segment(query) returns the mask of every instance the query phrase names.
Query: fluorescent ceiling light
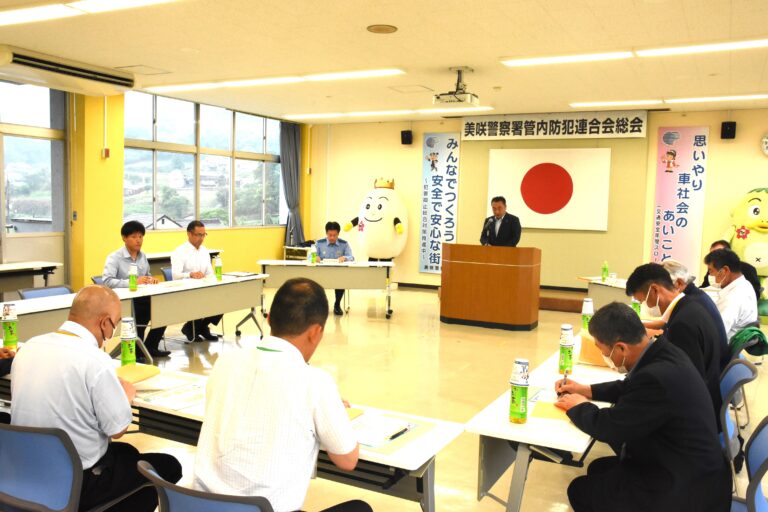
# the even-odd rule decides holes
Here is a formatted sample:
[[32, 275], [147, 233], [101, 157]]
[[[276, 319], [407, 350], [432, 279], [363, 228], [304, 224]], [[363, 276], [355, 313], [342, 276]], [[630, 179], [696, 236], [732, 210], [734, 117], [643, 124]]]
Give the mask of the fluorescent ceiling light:
[[696, 45], [679, 47], [636, 50], [635, 54], [640, 57], [652, 57], [681, 55], [728, 51], [761, 48], [768, 48], [768, 39], [763, 39], [759, 40], [739, 41], [720, 43]]
[[377, 70], [369, 70], [345, 72], [330, 73], [306, 75], [303, 78], [308, 81], [326, 81], [352, 79], [369, 78], [390, 76], [404, 74], [405, 72], [400, 69], [381, 69]]
[[68, 7], [88, 13], [97, 13], [128, 9], [152, 5], [175, 2], [177, 0], [79, 0], [81, 1], [69, 2], [65, 4]]
[[510, 67], [517, 67], [532, 66], [554, 64], [560, 64], [614, 60], [632, 58], [634, 54], [630, 51], [620, 51], [618, 52], [557, 56], [528, 58], [510, 59], [502, 60], [501, 63]]
[[0, 11], [0, 26], [4, 26], [51, 20], [60, 19], [85, 14], [81, 11], [77, 11], [60, 4], [53, 4], [34, 7]]
[[325, 119], [347, 117], [367, 117], [388, 116], [407, 115], [418, 114], [423, 115], [449, 113], [460, 113], [483, 112], [493, 110], [493, 107], [484, 107], [433, 108], [429, 109], [407, 109], [383, 111], [366, 111], [342, 113], [295, 114], [285, 115], [284, 118], [290, 120]]
[[665, 100], [665, 104], [701, 103], [706, 102], [738, 101], [760, 100], [764, 100], [768, 99], [768, 94], [755, 94], [753, 95], [720, 96], [712, 97], [682, 98]]
[[398, 69], [381, 69], [379, 70], [369, 70], [320, 74], [297, 76], [274, 77], [198, 83], [183, 84], [148, 87], [144, 89], [148, 92], [157, 93], [204, 90], [222, 88], [267, 86], [272, 85], [280, 85], [312, 81], [319, 81], [342, 80], [397, 75], [405, 72]]
[[661, 100], [627, 100], [625, 101], [606, 101], [584, 102], [577, 102], [568, 104], [573, 108], [585, 108], [608, 107], [638, 106], [643, 106], [658, 105], [664, 102]]

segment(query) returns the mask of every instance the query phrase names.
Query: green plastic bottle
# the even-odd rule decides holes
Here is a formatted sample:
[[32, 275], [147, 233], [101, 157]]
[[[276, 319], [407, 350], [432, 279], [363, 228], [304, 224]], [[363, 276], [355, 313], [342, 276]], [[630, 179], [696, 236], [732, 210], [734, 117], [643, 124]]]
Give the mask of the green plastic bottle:
[[9, 303], [3, 305], [2, 327], [3, 325], [3, 347], [15, 351], [17, 350], [18, 342], [18, 322], [15, 304]]
[[581, 314], [582, 316], [582, 331], [588, 332], [588, 327], [592, 317], [594, 313], [594, 306], [592, 298], [585, 298], [583, 302]]
[[524, 424], [527, 420], [528, 384], [529, 363], [528, 359], [516, 358], [510, 380], [511, 389], [510, 396], [509, 421], [516, 424]]
[[641, 316], [641, 302], [636, 299], [633, 298], [631, 302], [631, 306], [638, 316]]
[[223, 267], [221, 258], [218, 254], [215, 258], [214, 270], [217, 281], [221, 281], [223, 277]]
[[604, 284], [606, 282], [609, 276], [609, 269], [607, 261], [604, 261], [602, 266], [601, 269], [601, 280]]
[[138, 268], [136, 264], [131, 264], [129, 268], [129, 291], [137, 291], [138, 287]]
[[131, 317], [124, 317], [121, 322], [121, 366], [136, 364], [136, 339], [135, 320]]
[[574, 350], [573, 329], [572, 324], [562, 324], [561, 327], [560, 343], [559, 358], [559, 364], [558, 368], [561, 375], [567, 373], [572, 375], [573, 367], [573, 354]]

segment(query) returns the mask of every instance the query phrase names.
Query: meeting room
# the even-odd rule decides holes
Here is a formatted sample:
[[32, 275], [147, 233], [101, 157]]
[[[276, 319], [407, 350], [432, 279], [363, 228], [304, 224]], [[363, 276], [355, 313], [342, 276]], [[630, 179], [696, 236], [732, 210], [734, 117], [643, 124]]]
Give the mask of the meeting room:
[[760, 0], [687, 2], [680, 0], [357, 1], [145, 0], [0, 0], [0, 452], [0, 510], [175, 512], [418, 512], [743, 512], [768, 509], [763, 489], [768, 469], [768, 407], [759, 401], [768, 344], [768, 181], [768, 4]]

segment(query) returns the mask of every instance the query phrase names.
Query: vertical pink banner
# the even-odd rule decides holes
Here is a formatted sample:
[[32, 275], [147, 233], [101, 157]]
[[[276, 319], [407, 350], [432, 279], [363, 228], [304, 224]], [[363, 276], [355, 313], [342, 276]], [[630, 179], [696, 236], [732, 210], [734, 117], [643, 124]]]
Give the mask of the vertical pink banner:
[[693, 273], [697, 272], [700, 266], [704, 208], [704, 188], [708, 157], [708, 127], [659, 127], [658, 140], [655, 203], [651, 257], [653, 262], [662, 262], [667, 259], [674, 259], [686, 265]]

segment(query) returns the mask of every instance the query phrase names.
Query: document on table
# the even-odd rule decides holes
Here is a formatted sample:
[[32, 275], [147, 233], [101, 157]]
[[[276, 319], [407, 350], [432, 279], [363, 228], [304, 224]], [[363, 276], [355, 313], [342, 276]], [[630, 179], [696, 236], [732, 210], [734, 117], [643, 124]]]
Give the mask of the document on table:
[[253, 272], [252, 272], [232, 271], [234, 272], [227, 272], [223, 274], [223, 275], [235, 277], [243, 277], [254, 276], [258, 274]]
[[413, 426], [407, 421], [403, 419], [368, 412], [364, 415], [357, 418], [352, 422], [353, 428], [357, 436], [358, 442], [362, 445], [375, 448], [395, 439], [408, 432]]
[[136, 384], [137, 397], [146, 403], [179, 411], [204, 404], [205, 396], [205, 383], [195, 378], [186, 378], [182, 375], [166, 374], [161, 374]]

